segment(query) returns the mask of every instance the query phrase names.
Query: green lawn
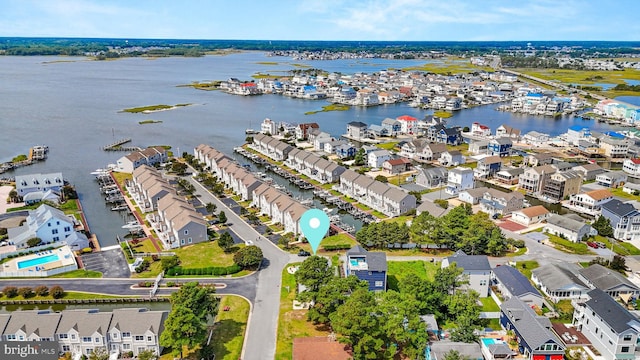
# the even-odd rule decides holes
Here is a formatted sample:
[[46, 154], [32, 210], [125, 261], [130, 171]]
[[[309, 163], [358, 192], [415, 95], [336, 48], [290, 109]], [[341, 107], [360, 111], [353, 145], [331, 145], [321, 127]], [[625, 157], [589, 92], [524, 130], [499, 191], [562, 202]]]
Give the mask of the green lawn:
[[552, 322], [557, 322], [566, 323], [571, 322], [574, 310], [573, 306], [571, 304], [571, 300], [559, 300], [555, 305], [556, 309], [555, 310], [559, 313], [560, 317], [559, 318], [551, 319]]
[[528, 278], [530, 279], [532, 270], [533, 270], [539, 266], [538, 262], [534, 260], [529, 260], [527, 261], [520, 261], [516, 262], [516, 268]]
[[111, 172], [112, 176], [115, 180], [116, 182], [122, 186], [124, 186], [125, 180], [131, 180], [132, 178], [132, 174], [119, 172]]
[[135, 253], [155, 253], [158, 251], [157, 250], [150, 239], [146, 239], [136, 244], [135, 245], [130, 242], [129, 241], [129, 246], [130, 246], [135, 256]]
[[555, 248], [564, 252], [581, 255], [591, 255], [593, 254], [586, 244], [582, 242], [575, 243], [569, 240], [563, 239], [557, 236], [547, 233], [543, 233], [548, 237], [549, 241], [553, 244]]
[[183, 247], [173, 250], [180, 259], [181, 263], [180, 266], [187, 268], [211, 267], [216, 266], [230, 266], [234, 264], [233, 257], [234, 253], [225, 253], [218, 245], [217, 240], [212, 242], [206, 242]]
[[640, 196], [635, 196], [635, 195], [624, 192], [622, 187], [617, 187], [619, 188], [612, 189], [608, 189], [614, 196], [630, 199], [640, 200]]
[[100, 278], [104, 275], [100, 272], [96, 271], [85, 270], [83, 269], [80, 269], [76, 270], [48, 277], [49, 278]]
[[596, 235], [592, 240], [599, 242], [603, 242], [606, 246], [607, 249], [612, 249], [616, 254], [624, 256], [631, 255], [640, 255], [640, 250], [632, 244], [628, 242], [620, 241], [613, 240], [613, 248], [612, 248], [610, 239], [599, 235]]
[[392, 150], [396, 147], [399, 142], [385, 142], [387, 143], [382, 143], [376, 144], [377, 147], [383, 149], [388, 150]]
[[346, 234], [338, 234], [331, 236], [327, 237], [322, 240], [321, 245], [325, 246], [330, 245], [347, 244], [351, 246], [353, 246], [357, 244], [356, 240], [352, 238]]
[[513, 252], [506, 253], [505, 257], [506, 256], [509, 257], [513, 257], [523, 255], [526, 253], [527, 249], [526, 247], [521, 247], [523, 248], [518, 248], [517, 251]]
[[483, 298], [479, 298], [479, 299], [483, 306], [481, 311], [486, 312], [499, 312], [500, 308], [490, 295], [487, 297]]
[[411, 220], [415, 217], [411, 216], [403, 215], [404, 216], [399, 216], [391, 218], [388, 218], [383, 221], [388, 222], [393, 222], [398, 223], [398, 225], [406, 224], [407, 221]]
[[[228, 295], [222, 297], [216, 319], [216, 323], [213, 327], [213, 334], [211, 338], [211, 343], [217, 360], [235, 360], [240, 358], [241, 353], [244, 340], [245, 331], [249, 316], [250, 306], [246, 300], [237, 296]], [[231, 309], [228, 311], [222, 311], [227, 305]]]
[[[296, 295], [296, 287], [295, 276], [288, 273], [287, 268], [282, 271], [282, 283], [280, 299], [280, 311], [278, 320], [277, 339], [276, 352], [275, 359], [292, 359], [292, 351], [293, 339], [298, 337], [325, 336], [329, 335], [328, 329], [324, 329], [316, 326], [306, 320], [306, 316], [307, 310], [293, 310], [293, 301]], [[286, 267], [299, 265], [299, 263], [293, 263]]]
[[388, 269], [387, 273], [388, 283], [388, 288], [392, 290], [398, 290], [398, 285], [406, 276], [415, 276], [421, 279], [429, 280], [433, 280], [436, 272], [439, 266], [431, 262], [416, 260], [418, 261], [390, 261], [387, 263]]

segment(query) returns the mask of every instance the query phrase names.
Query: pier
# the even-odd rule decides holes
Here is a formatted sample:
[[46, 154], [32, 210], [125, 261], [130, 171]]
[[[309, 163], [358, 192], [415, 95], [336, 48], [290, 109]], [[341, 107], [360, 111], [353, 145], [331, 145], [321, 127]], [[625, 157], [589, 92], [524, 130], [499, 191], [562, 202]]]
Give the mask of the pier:
[[48, 146], [42, 145], [38, 145], [30, 148], [28, 156], [26, 160], [15, 162], [10, 162], [0, 163], [0, 174], [5, 172], [11, 170], [25, 166], [31, 165], [37, 162], [46, 160], [49, 151]]
[[132, 141], [132, 139], [130, 138], [125, 138], [117, 141], [111, 144], [107, 145], [103, 147], [102, 148], [103, 151], [128, 151], [130, 152], [135, 151], [139, 151], [142, 149], [141, 148], [134, 146], [121, 146]]

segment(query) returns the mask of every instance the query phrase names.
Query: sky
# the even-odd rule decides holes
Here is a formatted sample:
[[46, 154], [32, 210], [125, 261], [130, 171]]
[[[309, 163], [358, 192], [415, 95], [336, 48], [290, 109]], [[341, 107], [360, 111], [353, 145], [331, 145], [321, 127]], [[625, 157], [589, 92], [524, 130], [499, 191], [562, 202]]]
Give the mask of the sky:
[[639, 0], [350, 0], [92, 0], [0, 0], [0, 37], [92, 37], [125, 38], [289, 40], [419, 41], [492, 41], [583, 40], [640, 41]]

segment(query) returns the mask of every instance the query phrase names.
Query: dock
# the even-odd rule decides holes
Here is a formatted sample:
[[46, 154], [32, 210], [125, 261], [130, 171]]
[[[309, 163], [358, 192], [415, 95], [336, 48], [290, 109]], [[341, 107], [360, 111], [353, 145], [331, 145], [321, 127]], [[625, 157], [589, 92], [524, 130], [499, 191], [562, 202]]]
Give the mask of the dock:
[[49, 149], [48, 146], [42, 145], [38, 145], [30, 148], [28, 156], [26, 160], [15, 162], [11, 162], [0, 163], [0, 174], [18, 168], [25, 166], [31, 165], [40, 161], [43, 161], [47, 159]]
[[130, 152], [135, 151], [139, 151], [142, 149], [141, 148], [134, 146], [121, 146], [132, 141], [132, 139], [130, 138], [123, 138], [111, 144], [107, 145], [103, 147], [102, 148], [103, 151], [128, 151]]

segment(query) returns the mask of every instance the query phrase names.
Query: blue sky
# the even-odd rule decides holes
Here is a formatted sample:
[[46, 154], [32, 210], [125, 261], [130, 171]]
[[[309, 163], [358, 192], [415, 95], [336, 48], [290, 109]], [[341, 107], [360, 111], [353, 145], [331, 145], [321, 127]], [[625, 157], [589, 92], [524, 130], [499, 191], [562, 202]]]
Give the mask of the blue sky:
[[104, 37], [127, 38], [308, 40], [393, 40], [416, 41], [601, 40], [634, 41], [640, 40], [640, 23], [638, 19], [640, 0], [531, 0], [328, 0], [106, 0], [0, 0], [0, 36], [49, 37]]

